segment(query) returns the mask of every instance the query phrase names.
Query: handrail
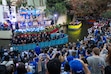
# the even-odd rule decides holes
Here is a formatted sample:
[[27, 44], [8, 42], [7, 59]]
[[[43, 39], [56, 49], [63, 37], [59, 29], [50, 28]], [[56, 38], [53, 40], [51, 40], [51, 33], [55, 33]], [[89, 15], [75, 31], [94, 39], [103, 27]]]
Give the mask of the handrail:
[[[66, 35], [62, 38], [61, 38], [54, 40], [47, 41], [38, 43], [41, 49], [42, 48], [49, 47], [50, 46], [54, 46], [58, 45], [65, 44], [68, 42], [68, 35], [64, 34]], [[18, 45], [13, 45], [13, 47], [15, 50], [22, 51], [26, 50], [35, 49], [36, 45], [36, 43], [29, 43], [31, 44]]]

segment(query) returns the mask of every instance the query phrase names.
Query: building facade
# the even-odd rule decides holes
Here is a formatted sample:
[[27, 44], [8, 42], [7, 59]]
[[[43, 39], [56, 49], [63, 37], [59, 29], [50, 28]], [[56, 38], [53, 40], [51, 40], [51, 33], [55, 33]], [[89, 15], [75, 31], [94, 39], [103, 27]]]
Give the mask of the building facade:
[[27, 0], [27, 4], [29, 5], [36, 6], [34, 7], [46, 6], [46, 0]]
[[12, 2], [12, 5], [16, 5], [16, 2], [18, 1], [27, 2], [27, 5], [30, 6], [40, 7], [41, 6], [46, 6], [46, 0], [9, 0]]

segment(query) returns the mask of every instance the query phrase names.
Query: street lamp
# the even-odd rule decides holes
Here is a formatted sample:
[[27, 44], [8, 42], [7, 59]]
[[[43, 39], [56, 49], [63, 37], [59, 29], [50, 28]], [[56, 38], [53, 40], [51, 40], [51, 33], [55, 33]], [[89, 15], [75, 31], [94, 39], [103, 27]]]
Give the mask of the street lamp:
[[54, 25], [56, 25], [56, 22], [57, 14], [54, 14]]

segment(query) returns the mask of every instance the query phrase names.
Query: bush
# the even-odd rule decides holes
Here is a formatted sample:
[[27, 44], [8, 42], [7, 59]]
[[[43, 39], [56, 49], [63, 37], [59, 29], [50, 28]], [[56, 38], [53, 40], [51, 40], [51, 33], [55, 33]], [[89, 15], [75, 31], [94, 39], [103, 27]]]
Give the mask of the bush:
[[107, 11], [103, 13], [102, 12], [102, 17], [111, 19], [111, 10], [110, 10], [108, 11]]

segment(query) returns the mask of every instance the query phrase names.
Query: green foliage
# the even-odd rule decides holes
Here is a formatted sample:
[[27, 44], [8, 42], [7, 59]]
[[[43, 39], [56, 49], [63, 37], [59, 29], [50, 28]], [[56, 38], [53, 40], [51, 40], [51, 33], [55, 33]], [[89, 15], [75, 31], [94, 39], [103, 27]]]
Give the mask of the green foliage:
[[53, 15], [55, 13], [61, 14], [65, 14], [67, 9], [66, 10], [65, 0], [47, 0], [46, 7], [47, 5], [47, 9], [45, 10], [46, 14], [50, 14]]
[[0, 6], [2, 4], [2, 0], [0, 0]]
[[5, 0], [8, 2], [6, 3], [10, 2], [10, 0]]
[[107, 12], [102, 13], [102, 17], [106, 18], [110, 18], [111, 20], [111, 10], [109, 11], [105, 11]]
[[67, 13], [66, 12], [66, 8], [64, 4], [62, 3], [56, 3], [55, 5], [55, 9], [58, 13], [63, 14]]
[[49, 8], [45, 9], [44, 11], [46, 14], [47, 17], [49, 14], [53, 14], [51, 13]]
[[62, 3], [66, 1], [64, 0], [47, 0], [47, 3], [46, 3], [48, 7], [54, 7], [56, 3]]
[[108, 4], [111, 4], [111, 0], [70, 0], [70, 4], [73, 12], [73, 14], [75, 14], [79, 16], [83, 16], [90, 15], [94, 17], [98, 17], [100, 14], [108, 9]]
[[[10, 0], [6, 0], [8, 4], [10, 1]], [[2, 4], [2, 0], [0, 0], [0, 4]]]
[[27, 5], [27, 1], [26, 3], [22, 3], [23, 6], [25, 7]]

